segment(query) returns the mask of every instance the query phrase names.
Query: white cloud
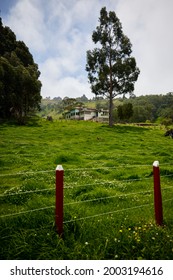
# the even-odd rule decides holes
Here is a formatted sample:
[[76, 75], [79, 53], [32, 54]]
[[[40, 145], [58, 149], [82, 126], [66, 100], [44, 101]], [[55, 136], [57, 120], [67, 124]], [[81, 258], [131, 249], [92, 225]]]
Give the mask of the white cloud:
[[141, 73], [135, 86], [135, 92], [138, 96], [139, 94], [158, 93], [165, 93], [172, 90], [173, 86], [172, 77], [172, 70], [173, 58], [172, 54], [173, 44], [173, 39], [171, 35], [171, 30], [173, 23], [172, 11], [173, 9], [173, 4], [172, 0], [104, 0], [72, 0], [68, 1], [64, 0], [16, 0], [6, 17], [4, 23], [9, 26], [15, 33], [18, 39], [23, 40], [29, 48], [39, 66], [41, 72], [42, 90], [42, 95], [54, 97], [58, 95], [63, 96], [72, 95], [76, 96], [85, 94], [93, 98], [87, 79], [87, 74], [85, 70], [86, 58], [86, 51], [94, 47], [91, 37], [93, 31], [98, 24], [100, 10], [104, 5], [109, 10], [115, 11], [122, 24], [124, 32], [130, 39], [133, 45], [132, 49]]
[[38, 1], [30, 0], [18, 0], [17, 2], [16, 0], [16, 5], [12, 7], [9, 14], [7, 18], [7, 24], [10, 26], [17, 36], [18, 39], [23, 41], [29, 46], [31, 46], [31, 49], [36, 51], [37, 52], [41, 51], [41, 52], [45, 50], [46, 46], [46, 41], [45, 35], [46, 31], [44, 21], [44, 16], [42, 12], [43, 11], [39, 9], [39, 7], [35, 5]]
[[173, 83], [171, 78], [172, 72], [173, 57], [171, 53], [173, 46], [173, 38], [171, 35], [171, 27], [173, 24], [172, 14], [173, 6], [173, 2], [170, 0], [144, 0], [142, 5], [140, 0], [132, 0], [130, 5], [128, 5], [129, 1], [124, 0], [122, 5], [120, 1], [119, 3], [118, 11], [124, 28], [124, 32], [126, 32], [133, 44], [134, 55], [136, 59], [141, 72], [135, 87], [137, 94], [165, 93], [173, 90]]
[[74, 98], [82, 96], [84, 93], [86, 96], [90, 96], [90, 92], [89, 85], [83, 78], [84, 77], [79, 77], [75, 78], [68, 76], [70, 77], [66, 77], [58, 79], [50, 79], [46, 77], [44, 77], [44, 86], [43, 93], [44, 97], [48, 97], [49, 96], [52, 98], [59, 96], [60, 96], [63, 98], [67, 96], [70, 97], [74, 97]]

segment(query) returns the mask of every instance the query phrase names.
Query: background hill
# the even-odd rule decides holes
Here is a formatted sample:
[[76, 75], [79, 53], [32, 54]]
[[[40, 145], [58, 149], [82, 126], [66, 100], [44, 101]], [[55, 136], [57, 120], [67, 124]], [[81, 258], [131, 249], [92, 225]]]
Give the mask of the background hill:
[[[123, 98], [118, 98], [114, 100], [114, 122], [121, 122], [123, 121], [131, 123], [146, 122], [155, 122], [162, 123], [167, 125], [172, 124], [173, 120], [173, 93], [168, 93], [165, 95], [150, 95], [135, 97], [129, 99]], [[38, 116], [45, 117], [50, 114], [54, 119], [62, 118], [62, 113], [64, 112], [65, 108], [64, 100], [68, 98], [62, 99], [58, 97], [50, 100], [50, 98], [42, 99], [41, 104], [41, 110]], [[84, 95], [80, 98], [76, 98], [75, 100], [82, 103], [84, 107], [95, 108], [101, 109], [100, 108], [108, 109], [108, 100], [102, 98], [98, 99], [89, 99]], [[122, 106], [129, 103], [132, 104], [133, 113], [131, 117], [123, 119], [122, 120], [118, 114], [118, 106]]]

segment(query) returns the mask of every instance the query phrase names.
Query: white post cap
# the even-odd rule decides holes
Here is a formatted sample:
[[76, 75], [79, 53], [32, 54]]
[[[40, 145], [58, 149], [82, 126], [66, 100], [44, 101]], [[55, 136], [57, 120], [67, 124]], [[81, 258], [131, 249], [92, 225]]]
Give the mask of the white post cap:
[[159, 167], [159, 161], [154, 161], [153, 166], [155, 167]]
[[64, 170], [63, 169], [62, 165], [57, 165], [56, 170], [60, 171]]

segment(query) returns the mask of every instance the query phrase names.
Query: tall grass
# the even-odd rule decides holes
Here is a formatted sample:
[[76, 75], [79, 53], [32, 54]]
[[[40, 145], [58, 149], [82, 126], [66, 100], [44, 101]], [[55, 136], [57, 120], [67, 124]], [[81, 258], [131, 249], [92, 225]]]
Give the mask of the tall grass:
[[[0, 251], [1, 259], [173, 259], [173, 222], [172, 218], [173, 208], [173, 169], [172, 164], [173, 144], [172, 139], [164, 137], [164, 131], [159, 127], [149, 128], [121, 125], [117, 125], [112, 128], [102, 124], [86, 122], [60, 121], [48, 122], [42, 120], [25, 126], [18, 126], [6, 124], [1, 125], [0, 187], [0, 234], [1, 238]], [[54, 218], [55, 192], [55, 169], [57, 164], [62, 164], [65, 171], [64, 208], [64, 238], [59, 238], [55, 230]], [[161, 181], [163, 202], [164, 227], [156, 227], [154, 217], [152, 165], [155, 160], [160, 160]]]

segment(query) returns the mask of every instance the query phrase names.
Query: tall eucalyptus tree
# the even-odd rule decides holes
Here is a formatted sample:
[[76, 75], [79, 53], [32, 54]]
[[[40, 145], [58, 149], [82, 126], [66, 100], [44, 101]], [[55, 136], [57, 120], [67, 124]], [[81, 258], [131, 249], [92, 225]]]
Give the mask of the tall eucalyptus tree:
[[128, 37], [124, 35], [120, 21], [114, 12], [110, 11], [109, 14], [106, 10], [106, 7], [103, 7], [100, 12], [99, 24], [93, 32], [92, 37], [93, 42], [98, 45], [98, 47], [87, 51], [87, 59], [86, 70], [88, 73], [88, 79], [91, 85], [91, 89], [93, 93], [97, 96], [102, 95], [106, 96], [109, 100], [109, 126], [113, 126], [113, 100], [116, 96], [121, 95], [129, 94], [133, 93], [134, 89], [134, 84], [137, 79], [140, 72], [136, 64], [135, 58], [131, 56], [132, 50], [132, 45]]

